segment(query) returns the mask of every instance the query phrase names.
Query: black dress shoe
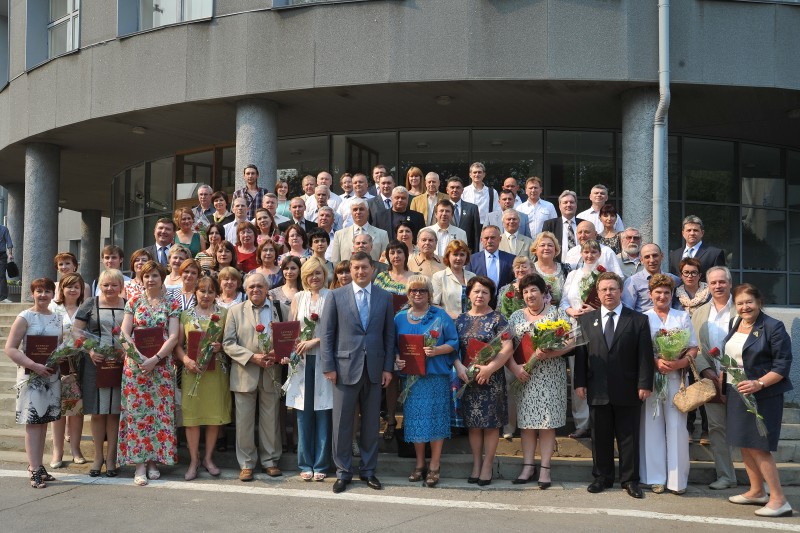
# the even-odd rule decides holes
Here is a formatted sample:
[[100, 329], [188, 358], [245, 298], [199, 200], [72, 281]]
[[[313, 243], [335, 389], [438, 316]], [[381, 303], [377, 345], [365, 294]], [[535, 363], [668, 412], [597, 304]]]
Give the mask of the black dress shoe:
[[346, 487], [350, 482], [350, 480], [342, 479], [337, 479], [334, 483], [332, 489], [333, 493], [340, 493], [344, 491]]
[[487, 486], [491, 484], [492, 480], [491, 478], [489, 479], [481, 479], [479, 478], [477, 482], [477, 485], [480, 486]]
[[360, 480], [366, 482], [369, 487], [375, 490], [382, 490], [382, 484], [375, 475], [370, 476], [360, 476]]
[[479, 478], [477, 477], [469, 477], [468, 476], [467, 481], [469, 484], [477, 484], [479, 480]]
[[607, 488], [609, 488], [613, 485], [606, 483], [599, 480], [596, 480], [587, 487], [587, 491], [591, 493], [598, 493], [602, 492]]
[[638, 499], [642, 499], [644, 496], [643, 492], [638, 483], [630, 482], [625, 485], [624, 487], [627, 493], [632, 497]]

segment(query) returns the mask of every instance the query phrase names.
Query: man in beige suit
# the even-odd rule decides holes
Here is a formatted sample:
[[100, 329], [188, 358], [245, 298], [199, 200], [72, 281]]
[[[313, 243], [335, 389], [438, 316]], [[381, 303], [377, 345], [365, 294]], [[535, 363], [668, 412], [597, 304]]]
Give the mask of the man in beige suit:
[[425, 220], [425, 224], [432, 225], [436, 222], [436, 206], [440, 200], [447, 199], [447, 195], [439, 191], [440, 183], [440, 179], [438, 174], [434, 172], [429, 172], [425, 177], [426, 194], [417, 196], [412, 200], [409, 208], [422, 214]]
[[520, 217], [518, 212], [512, 208], [508, 208], [503, 211], [502, 220], [504, 231], [501, 237], [499, 249], [516, 256], [523, 256], [532, 259], [530, 248], [533, 243], [532, 239], [521, 234], [520, 229]]
[[[273, 307], [267, 299], [268, 284], [263, 275], [255, 273], [248, 276], [244, 285], [249, 300], [231, 307], [228, 311], [223, 340], [224, 350], [232, 360], [230, 375], [230, 389], [234, 393], [236, 421], [236, 455], [241, 469], [239, 480], [252, 482], [254, 469], [259, 459], [265, 472], [272, 477], [282, 476], [282, 472], [278, 467], [282, 448], [279, 431], [280, 379], [280, 367], [276, 367], [273, 357], [275, 352], [265, 353], [259, 341], [257, 326], [264, 325], [264, 334], [271, 336], [270, 324], [273, 320]], [[259, 411], [258, 428], [258, 451], [255, 444], [255, 416], [257, 402]]]
[[[722, 342], [728, 333], [731, 319], [737, 315], [731, 297], [732, 280], [730, 271], [725, 266], [712, 266], [706, 273], [708, 288], [713, 298], [699, 307], [692, 314], [692, 324], [696, 332], [700, 347], [696, 360], [698, 372], [704, 377], [712, 379], [720, 391], [719, 377], [720, 370], [719, 361], [708, 355], [709, 351], [715, 347], [723, 349]], [[708, 419], [710, 445], [714, 458], [717, 479], [708, 486], [712, 489], [719, 490], [736, 487], [737, 483], [731, 456], [731, 451], [726, 441], [726, 407], [724, 403], [711, 402], [704, 405]], [[695, 268], [688, 265], [684, 268]]]
[[373, 248], [370, 254], [374, 262], [378, 261], [389, 240], [386, 231], [368, 224], [369, 212], [366, 200], [357, 197], [350, 202], [350, 209], [353, 225], [336, 232], [331, 247], [331, 260], [335, 265], [345, 259], [349, 260], [353, 252], [353, 243], [354, 237], [364, 232], [372, 236], [373, 242]]

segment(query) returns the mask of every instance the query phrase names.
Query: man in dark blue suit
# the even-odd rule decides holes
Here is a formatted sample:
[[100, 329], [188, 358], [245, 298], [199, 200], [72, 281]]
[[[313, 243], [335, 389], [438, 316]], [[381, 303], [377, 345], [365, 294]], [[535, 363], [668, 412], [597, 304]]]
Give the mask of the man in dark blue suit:
[[460, 178], [454, 175], [448, 179], [446, 191], [454, 209], [452, 224], [466, 232], [469, 248], [474, 253], [478, 253], [478, 247], [481, 237], [481, 227], [479, 211], [477, 205], [461, 199], [464, 188]]
[[499, 250], [501, 233], [499, 227], [492, 225], [487, 225], [483, 230], [480, 237], [483, 251], [472, 253], [468, 270], [477, 275], [486, 276], [496, 283], [495, 296], [500, 288], [513, 281], [513, 263], [515, 256], [509, 253]]
[[669, 255], [670, 272], [676, 275], [680, 275], [679, 267], [681, 260], [687, 257], [698, 259], [700, 263], [700, 281], [706, 281], [705, 274], [707, 270], [713, 266], [726, 266], [725, 250], [708, 245], [703, 242], [704, 228], [702, 220], [694, 215], [689, 215], [682, 221], [682, 235], [685, 241], [685, 246], [671, 251]]
[[332, 455], [337, 468], [337, 479], [332, 488], [334, 493], [343, 492], [353, 477], [351, 445], [356, 408], [361, 407], [360, 445], [361, 455], [360, 478], [377, 491], [383, 486], [375, 475], [378, 457], [378, 438], [380, 422], [381, 387], [387, 387], [391, 381], [394, 367], [395, 333], [393, 304], [391, 294], [371, 283], [373, 271], [371, 258], [366, 252], [355, 252], [350, 259], [352, 283], [331, 292], [326, 299], [321, 315], [319, 363], [324, 376], [333, 383], [333, 438]]

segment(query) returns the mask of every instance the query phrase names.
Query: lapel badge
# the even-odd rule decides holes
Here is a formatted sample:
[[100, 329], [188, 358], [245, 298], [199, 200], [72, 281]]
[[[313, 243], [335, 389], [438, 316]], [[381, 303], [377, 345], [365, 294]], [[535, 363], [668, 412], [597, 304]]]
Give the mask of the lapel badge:
[[599, 325], [598, 320], [597, 318], [594, 322], [593, 326], [596, 327]]
[[757, 331], [753, 331], [752, 333], [755, 338], [759, 337], [759, 332]]

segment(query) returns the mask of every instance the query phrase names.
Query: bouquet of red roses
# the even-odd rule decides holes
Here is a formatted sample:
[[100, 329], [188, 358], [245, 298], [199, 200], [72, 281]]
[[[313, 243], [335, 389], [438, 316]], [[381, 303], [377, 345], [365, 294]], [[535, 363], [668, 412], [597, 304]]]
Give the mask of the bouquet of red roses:
[[214, 312], [209, 318], [209, 322], [205, 334], [200, 342], [197, 363], [198, 371], [191, 389], [187, 395], [191, 397], [196, 396], [199, 383], [204, 373], [207, 369], [212, 359], [215, 355], [213, 351], [213, 344], [221, 339], [222, 333], [222, 328], [220, 324], [220, 316]]
[[102, 355], [105, 360], [118, 360], [122, 358], [123, 352], [117, 337], [120, 331], [119, 326], [115, 326], [112, 330], [111, 344], [101, 342], [101, 338], [87, 331], [75, 328], [72, 330], [79, 336], [75, 342], [75, 347], [87, 353], [93, 352], [96, 354]]
[[597, 265], [596, 268], [584, 276], [579, 283], [579, 291], [582, 302], [596, 309], [599, 309], [601, 305], [597, 291], [597, 280], [600, 274], [607, 271], [602, 265]]
[[474, 359], [467, 368], [466, 372], [467, 376], [467, 382], [459, 388], [456, 394], [456, 398], [461, 398], [469, 385], [473, 384], [479, 372], [478, 366], [482, 366], [491, 363], [496, 357], [502, 348], [503, 342], [511, 339], [511, 334], [507, 326], [503, 331], [492, 339], [487, 345], [480, 349]]
[[[690, 339], [690, 333], [688, 329], [679, 329], [677, 328], [668, 330], [663, 328], [657, 332], [653, 342], [658, 358], [668, 361], [677, 361], [682, 355], [684, 350], [687, 346]], [[661, 403], [667, 400], [667, 377], [656, 369], [654, 376], [654, 391], [655, 403], [653, 415], [654, 418], [658, 415]]]
[[[311, 313], [309, 316], [304, 318], [298, 341], [307, 341], [313, 339], [316, 326], [319, 320], [319, 315], [316, 313]], [[287, 379], [281, 388], [284, 396], [288, 390], [290, 380], [297, 372], [297, 367], [303, 359], [295, 350], [293, 350], [289, 358], [289, 370]]]
[[[588, 339], [581, 340], [580, 326], [573, 327], [570, 321], [562, 319], [537, 322], [527, 334], [531, 336], [534, 353], [537, 349], [554, 351], [563, 349], [569, 346], [573, 347], [587, 343]], [[522, 368], [529, 376], [532, 371], [541, 361], [532, 355]], [[515, 394], [520, 394], [525, 384], [516, 379], [509, 384], [509, 390]]]

